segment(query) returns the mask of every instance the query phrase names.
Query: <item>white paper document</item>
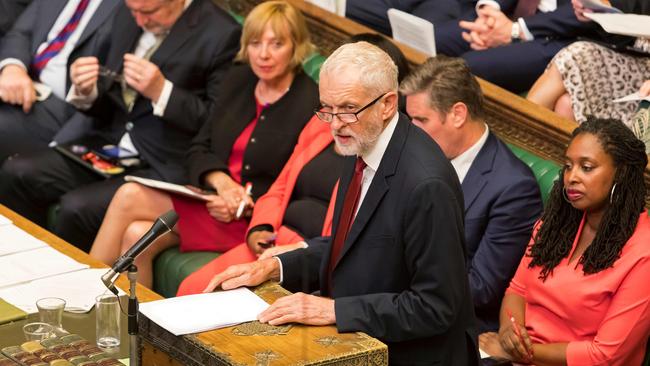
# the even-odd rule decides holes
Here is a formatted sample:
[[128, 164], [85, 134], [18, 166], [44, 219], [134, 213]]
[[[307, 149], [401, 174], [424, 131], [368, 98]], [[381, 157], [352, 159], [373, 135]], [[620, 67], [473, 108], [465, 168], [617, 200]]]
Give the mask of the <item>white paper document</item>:
[[169, 298], [140, 304], [140, 312], [157, 324], [176, 336], [186, 334], [202, 332], [234, 325], [250, 321], [256, 320], [257, 315], [269, 307], [267, 303], [251, 291], [245, 288], [240, 288], [233, 290]]
[[[0, 256], [2, 256], [19, 252], [26, 251], [47, 246], [46, 243], [34, 237], [21, 229], [10, 223], [5, 225], [0, 225]], [[2, 269], [0, 269], [0, 273], [2, 273]]]
[[635, 37], [650, 37], [650, 16], [633, 14], [616, 14], [594, 13], [584, 13], [584, 15], [598, 23], [603, 29], [609, 33], [624, 35]]
[[589, 9], [595, 12], [606, 13], [622, 13], [622, 11], [616, 8], [609, 5], [603, 3], [598, 0], [580, 0], [580, 3], [587, 9]]
[[387, 12], [392, 31], [392, 35], [395, 40], [411, 47], [433, 57], [436, 53], [434, 34], [434, 26], [430, 21], [396, 9], [392, 8]]
[[[95, 303], [95, 298], [102, 294], [107, 293], [107, 289], [101, 280], [101, 276], [106, 273], [107, 269], [86, 269], [82, 270], [45, 278], [27, 283], [0, 289], [0, 297], [15, 306], [28, 313], [37, 313], [38, 311], [35, 304], [38, 299], [46, 297], [56, 297], [64, 299], [66, 303], [65, 311], [69, 312], [82, 313], [90, 311]], [[118, 288], [120, 295], [125, 293]]]
[[8, 218], [0, 214], [0, 226], [12, 224], [12, 221]]
[[128, 175], [124, 177], [125, 181], [132, 182], [136, 182], [149, 187], [158, 189], [173, 193], [179, 194], [184, 196], [206, 201], [209, 201], [208, 195], [198, 193], [184, 186], [180, 185], [156, 180], [145, 178]]
[[480, 357], [481, 359], [490, 358], [491, 356], [481, 349], [479, 348]]
[[83, 269], [88, 268], [88, 265], [82, 264], [50, 247], [46, 246], [41, 248], [31, 250], [7, 255], [0, 257], [0, 288], [31, 281], [51, 276]]
[[635, 92], [624, 97], [613, 100], [614, 103], [628, 102], [645, 100], [646, 101], [650, 101], [650, 96], [647, 96], [643, 97], [637, 92]]
[[306, 0], [306, 1], [338, 15], [344, 17], [345, 17], [346, 4], [346, 0]]

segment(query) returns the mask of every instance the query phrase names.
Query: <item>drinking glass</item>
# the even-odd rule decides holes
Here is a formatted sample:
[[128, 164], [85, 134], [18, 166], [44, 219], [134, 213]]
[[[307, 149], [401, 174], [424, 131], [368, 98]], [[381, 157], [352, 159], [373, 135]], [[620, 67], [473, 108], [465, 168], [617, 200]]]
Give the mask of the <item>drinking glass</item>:
[[98, 347], [107, 350], [114, 349], [120, 345], [120, 309], [119, 298], [112, 294], [104, 294], [96, 297], [96, 307], [95, 311], [96, 317], [96, 340]]

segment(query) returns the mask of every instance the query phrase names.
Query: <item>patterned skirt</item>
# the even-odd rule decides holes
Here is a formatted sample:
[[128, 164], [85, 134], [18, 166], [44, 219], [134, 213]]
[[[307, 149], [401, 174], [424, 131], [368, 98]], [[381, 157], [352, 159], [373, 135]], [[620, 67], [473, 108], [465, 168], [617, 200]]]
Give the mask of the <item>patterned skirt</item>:
[[[639, 90], [644, 81], [650, 78], [650, 57], [643, 57], [617, 52], [611, 49], [589, 42], [580, 41], [571, 44], [560, 51], [552, 61], [556, 66], [561, 74], [565, 88], [570, 96], [574, 115], [579, 124], [586, 121], [587, 116], [594, 116], [600, 118], [616, 118], [631, 126], [633, 116], [638, 108], [639, 102], [612, 103], [614, 99], [626, 96]], [[646, 49], [650, 49], [648, 40], [639, 39], [634, 46]]]

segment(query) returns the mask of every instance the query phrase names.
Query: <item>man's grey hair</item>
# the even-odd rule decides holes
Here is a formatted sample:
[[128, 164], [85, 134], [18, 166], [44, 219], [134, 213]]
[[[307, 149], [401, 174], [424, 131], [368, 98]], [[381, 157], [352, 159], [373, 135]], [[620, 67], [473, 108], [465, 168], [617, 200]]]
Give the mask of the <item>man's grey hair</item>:
[[335, 75], [344, 70], [353, 70], [355, 74], [359, 76], [359, 81], [366, 91], [377, 95], [391, 91], [397, 91], [398, 85], [398, 71], [397, 67], [389, 55], [379, 48], [367, 42], [363, 41], [343, 45], [333, 52], [327, 59], [321, 67], [320, 74], [321, 79], [327, 74]]

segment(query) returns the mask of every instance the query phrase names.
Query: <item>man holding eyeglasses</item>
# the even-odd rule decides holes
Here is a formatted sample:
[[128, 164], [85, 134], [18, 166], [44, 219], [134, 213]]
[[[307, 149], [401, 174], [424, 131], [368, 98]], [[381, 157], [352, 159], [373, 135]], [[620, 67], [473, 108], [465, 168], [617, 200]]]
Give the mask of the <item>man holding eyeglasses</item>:
[[[256, 262], [231, 267], [214, 278], [208, 289], [220, 286], [225, 289], [256, 285], [270, 279], [280, 281], [288, 290], [305, 292], [281, 298], [257, 317], [260, 321], [275, 325], [291, 322], [318, 325], [335, 324], [340, 332], [362, 331], [387, 343], [391, 365], [478, 365], [474, 316], [465, 268], [462, 191], [452, 166], [432, 139], [397, 111], [397, 68], [385, 52], [365, 42], [343, 45], [330, 56], [321, 69], [319, 89], [322, 107], [315, 114], [330, 126], [338, 150], [347, 156], [337, 194], [333, 224], [332, 236], [308, 240], [308, 247]], [[321, 296], [308, 295], [319, 289]]]
[[[140, 163], [130, 174], [177, 183], [187, 182], [186, 153], [192, 139], [213, 112], [221, 81], [239, 47], [241, 27], [228, 13], [209, 0], [125, 0], [117, 7], [104, 68], [97, 57], [79, 57], [70, 67], [71, 87], [66, 99], [85, 113], [95, 118], [95, 124], [74, 143], [92, 148], [99, 136], [102, 145], [115, 145], [137, 155]], [[8, 159], [2, 166], [0, 184], [0, 202], [40, 225], [46, 224], [48, 206], [59, 201], [60, 209], [53, 225], [54, 234], [82, 249], [89, 250], [107, 208], [114, 193], [124, 181], [120, 175], [105, 179], [54, 150], [47, 149], [26, 152]]]

